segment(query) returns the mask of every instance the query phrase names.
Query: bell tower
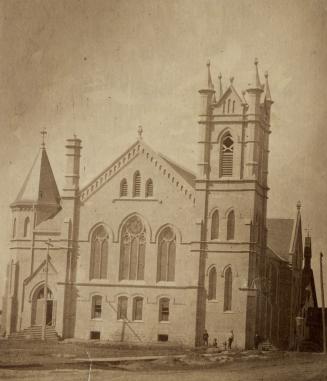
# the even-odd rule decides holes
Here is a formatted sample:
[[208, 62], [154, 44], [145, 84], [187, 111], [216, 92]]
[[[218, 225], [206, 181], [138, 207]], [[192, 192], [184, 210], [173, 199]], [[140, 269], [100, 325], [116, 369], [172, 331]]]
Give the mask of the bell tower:
[[[248, 291], [264, 269], [265, 264], [268, 161], [268, 148], [270, 129], [270, 113], [272, 102], [268, 81], [268, 74], [265, 75], [265, 85], [261, 84], [257, 59], [255, 59], [252, 78], [246, 90], [240, 93], [235, 89], [233, 76], [229, 81], [229, 86], [224, 91], [222, 81], [222, 74], [218, 76], [219, 97], [217, 97], [211, 80], [210, 65], [208, 65], [208, 84], [206, 89], [200, 90], [201, 105], [199, 119], [199, 149], [198, 172], [196, 181], [197, 205], [203, 217], [201, 238], [202, 246], [201, 253], [205, 253], [203, 283], [205, 288], [209, 286], [208, 271], [212, 268], [222, 276], [216, 280], [222, 284], [216, 288], [222, 290], [217, 305], [207, 303], [206, 314], [206, 325], [213, 332], [218, 332], [224, 325], [228, 325], [231, 317], [228, 313], [233, 312], [233, 318], [237, 327], [242, 346], [250, 346], [256, 330], [256, 325], [248, 322], [255, 322], [258, 313], [257, 302], [249, 297]], [[221, 316], [220, 325], [210, 320], [210, 316], [217, 316], [217, 312]], [[230, 285], [226, 294], [227, 271]], [[226, 296], [230, 295], [230, 301], [224, 303]], [[249, 314], [255, 315], [249, 318]]]

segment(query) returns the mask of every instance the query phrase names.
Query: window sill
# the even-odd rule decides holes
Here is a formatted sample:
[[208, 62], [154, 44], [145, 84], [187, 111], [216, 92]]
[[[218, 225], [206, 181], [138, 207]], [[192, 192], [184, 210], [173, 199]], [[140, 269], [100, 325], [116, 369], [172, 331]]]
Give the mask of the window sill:
[[105, 321], [101, 318], [92, 318], [89, 320], [94, 321]]
[[144, 320], [133, 320], [128, 323], [144, 323]]
[[235, 314], [235, 312], [231, 310], [227, 310], [229, 311], [223, 311], [224, 314]]
[[168, 321], [159, 321], [160, 324], [169, 324], [172, 322]]
[[211, 299], [210, 301], [208, 298], [208, 303], [219, 303], [219, 300], [215, 299]]
[[119, 284], [122, 285], [126, 284], [127, 285], [135, 284], [142, 285], [146, 285], [146, 282], [143, 280], [134, 280], [122, 279], [124, 280], [119, 280]]
[[121, 198], [116, 198], [112, 200], [113, 203], [119, 201], [151, 201], [158, 202], [160, 201], [156, 198], [152, 197], [119, 197]]

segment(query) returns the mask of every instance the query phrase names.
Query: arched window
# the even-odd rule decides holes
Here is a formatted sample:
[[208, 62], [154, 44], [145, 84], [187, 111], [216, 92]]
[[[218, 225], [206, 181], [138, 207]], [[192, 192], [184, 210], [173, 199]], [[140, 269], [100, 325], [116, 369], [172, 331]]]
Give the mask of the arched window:
[[175, 233], [171, 227], [167, 227], [159, 234], [158, 245], [157, 272], [157, 281], [175, 281], [175, 270], [176, 248], [176, 237]]
[[161, 298], [159, 301], [159, 322], [164, 321], [169, 321], [169, 299], [167, 298]]
[[235, 99], [232, 104], [232, 111], [234, 114], [235, 110]]
[[126, 197], [128, 193], [128, 186], [127, 181], [125, 178], [121, 180], [120, 187], [120, 197]]
[[24, 237], [27, 237], [29, 234], [30, 225], [30, 221], [29, 217], [26, 217], [24, 223]]
[[144, 224], [138, 216], [133, 216], [125, 223], [122, 229], [121, 238], [120, 266], [119, 271], [119, 279], [122, 280], [126, 279], [133, 280], [143, 280], [144, 278], [145, 255], [146, 237], [146, 232]]
[[211, 224], [211, 239], [218, 239], [219, 235], [219, 213], [216, 209], [212, 215]]
[[227, 240], [233, 240], [235, 236], [235, 214], [233, 210], [229, 212], [227, 219]]
[[143, 298], [141, 297], [135, 297], [133, 300], [133, 310], [132, 319], [133, 321], [138, 320], [142, 320], [143, 304]]
[[16, 234], [16, 217], [13, 222], [13, 226], [12, 237], [15, 238]]
[[119, 320], [123, 319], [127, 319], [127, 314], [128, 298], [125, 296], [120, 296], [118, 299], [118, 300], [117, 319]]
[[229, 133], [225, 134], [221, 141], [220, 160], [220, 176], [223, 177], [229, 177], [233, 175], [233, 155], [234, 145], [232, 137], [230, 133], [228, 132]]
[[223, 105], [223, 113], [225, 114], [226, 103], [224, 100]]
[[230, 113], [230, 105], [231, 101], [232, 100], [228, 99], [228, 113]]
[[231, 308], [232, 304], [232, 271], [230, 267], [228, 267], [225, 272], [225, 276], [224, 295], [224, 311], [229, 311], [233, 308]]
[[152, 179], [148, 179], [146, 183], [146, 187], [145, 196], [148, 197], [153, 197], [153, 183]]
[[90, 271], [90, 279], [107, 279], [108, 253], [108, 234], [104, 227], [101, 225], [93, 232], [91, 242], [91, 248]]
[[133, 197], [140, 197], [141, 183], [141, 178], [139, 170], [134, 173], [133, 182]]
[[92, 295], [92, 302], [91, 317], [92, 319], [101, 318], [102, 308], [102, 296], [98, 295], [94, 295], [93, 297]]
[[217, 276], [217, 272], [215, 267], [212, 267], [209, 272], [208, 289], [208, 298], [209, 300], [213, 300], [216, 299], [216, 290]]

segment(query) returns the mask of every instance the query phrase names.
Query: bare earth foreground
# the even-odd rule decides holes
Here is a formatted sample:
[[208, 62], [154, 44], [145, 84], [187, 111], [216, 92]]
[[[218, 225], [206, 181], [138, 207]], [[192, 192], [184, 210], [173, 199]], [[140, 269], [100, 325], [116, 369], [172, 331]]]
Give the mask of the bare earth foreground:
[[110, 363], [102, 362], [93, 364], [90, 380], [94, 381], [119, 380], [143, 381], [152, 380], [158, 381], [176, 380], [180, 381], [193, 380], [208, 381], [217, 380], [221, 381], [258, 380], [298, 381], [303, 380], [327, 381], [327, 356], [319, 353], [271, 352], [248, 351], [244, 352], [234, 351], [230, 352], [210, 353], [183, 347], [161, 346], [136, 346], [95, 343], [71, 343], [49, 344], [38, 342], [11, 342], [0, 340], [0, 380], [44, 380], [77, 381], [89, 379], [89, 361], [82, 362], [77, 360], [82, 358], [87, 359], [87, 351], [92, 359], [131, 357], [159, 355], [170, 356], [148, 361], [120, 361]]

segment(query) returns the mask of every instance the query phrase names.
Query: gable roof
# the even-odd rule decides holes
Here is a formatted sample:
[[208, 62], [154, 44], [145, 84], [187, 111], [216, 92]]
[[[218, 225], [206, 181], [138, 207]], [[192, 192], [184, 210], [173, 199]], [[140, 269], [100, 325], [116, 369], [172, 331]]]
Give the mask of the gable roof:
[[162, 154], [156, 152], [141, 139], [139, 139], [120, 156], [114, 161], [103, 171], [79, 191], [80, 199], [83, 203], [100, 189], [132, 161], [137, 157], [141, 155], [153, 165], [157, 170], [158, 175], [164, 176], [170, 182], [176, 184], [176, 190], [183, 192], [184, 196], [193, 203], [195, 202], [195, 175], [190, 171], [180, 166]]
[[292, 219], [288, 219], [268, 218], [267, 221], [268, 236], [267, 237], [267, 246], [276, 254], [284, 260], [289, 261], [289, 255], [291, 251], [292, 247], [292, 242], [294, 226], [295, 221]]
[[195, 181], [196, 177], [194, 173], [183, 167], [178, 164], [166, 156], [161, 153], [158, 153], [160, 157], [166, 161], [174, 170], [182, 176], [187, 183], [193, 187], [195, 187]]
[[213, 106], [218, 107], [225, 101], [225, 100], [230, 94], [234, 94], [237, 99], [238, 99], [242, 106], [243, 105], [246, 103], [244, 99], [240, 96], [232, 84], [231, 84], [226, 90], [223, 95], [219, 98], [218, 102]]

